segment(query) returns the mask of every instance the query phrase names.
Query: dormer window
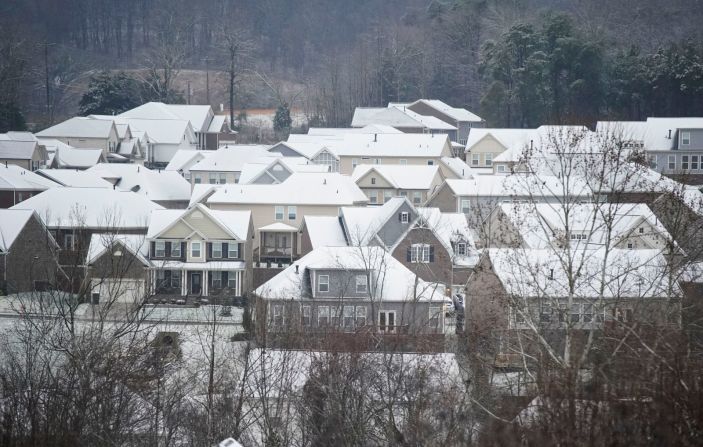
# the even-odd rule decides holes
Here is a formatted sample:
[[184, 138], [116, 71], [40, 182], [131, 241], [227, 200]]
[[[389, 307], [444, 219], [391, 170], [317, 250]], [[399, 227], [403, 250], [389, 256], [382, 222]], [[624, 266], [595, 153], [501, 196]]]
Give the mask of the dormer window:
[[405, 223], [405, 224], [409, 223], [409, 213], [407, 212], [402, 212], [400, 213], [399, 214], [399, 219], [401, 223]]
[[639, 227], [638, 230], [639, 234], [644, 234], [644, 229], [643, 227]]
[[466, 254], [466, 243], [462, 242], [458, 242], [456, 248], [457, 246], [456, 252], [457, 250], [457, 255], [461, 256], [465, 256]]
[[691, 132], [689, 131], [682, 131], [681, 134], [681, 144], [682, 146], [686, 146], [690, 145], [691, 137]]
[[329, 275], [320, 275], [318, 278], [318, 292], [329, 292]]
[[371, 184], [374, 185], [376, 184], [376, 179], [377, 178], [373, 177], [371, 179]]
[[357, 275], [355, 279], [356, 285], [356, 293], [367, 293], [368, 289], [368, 279], [366, 275]]

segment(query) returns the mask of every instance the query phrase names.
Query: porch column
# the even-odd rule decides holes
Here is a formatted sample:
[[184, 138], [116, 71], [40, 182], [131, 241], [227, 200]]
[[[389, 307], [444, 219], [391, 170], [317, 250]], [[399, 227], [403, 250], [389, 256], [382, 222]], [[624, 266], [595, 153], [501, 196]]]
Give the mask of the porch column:
[[208, 271], [203, 269], [202, 274], [202, 284], [201, 289], [203, 297], [204, 296], [208, 296], [208, 275], [207, 277]]
[[242, 280], [243, 276], [242, 273], [244, 273], [240, 270], [238, 271], [237, 272], [237, 291], [236, 289], [237, 296], [241, 296], [242, 294]]
[[181, 270], [181, 296], [187, 296], [188, 293], [187, 288], [187, 270]]

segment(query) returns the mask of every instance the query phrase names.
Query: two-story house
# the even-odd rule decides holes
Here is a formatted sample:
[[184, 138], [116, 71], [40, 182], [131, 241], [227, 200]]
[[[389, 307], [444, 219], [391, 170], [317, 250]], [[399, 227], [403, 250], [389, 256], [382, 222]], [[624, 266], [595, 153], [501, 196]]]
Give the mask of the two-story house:
[[323, 247], [309, 253], [255, 290], [257, 302], [254, 318], [257, 326], [257, 333], [260, 337], [264, 331], [290, 333], [298, 331], [323, 334], [329, 332], [373, 333], [390, 334], [396, 333], [413, 334], [426, 333], [443, 334], [445, 330], [444, 307], [446, 300], [443, 285], [424, 281], [420, 279], [381, 247]]
[[203, 159], [189, 167], [191, 185], [202, 184], [232, 184], [239, 183], [243, 165], [246, 163], [265, 156], [270, 155], [268, 151], [269, 146], [261, 145], [228, 145], [211, 152]]
[[251, 271], [253, 227], [250, 210], [232, 211], [211, 210], [200, 203], [186, 210], [157, 210], [152, 213], [147, 238], [149, 249], [148, 259], [151, 264], [151, 288], [156, 300], [169, 299], [185, 300], [194, 299], [230, 303], [246, 295], [251, 289], [252, 278]]
[[120, 140], [115, 123], [110, 120], [101, 120], [84, 117], [75, 117], [36, 133], [36, 136], [41, 139], [47, 138], [59, 140], [67, 145], [81, 149], [101, 149], [105, 157], [108, 153], [117, 153]]
[[351, 177], [368, 197], [370, 205], [380, 205], [394, 197], [407, 197], [416, 206], [422, 206], [431, 194], [442, 184], [445, 178], [438, 166], [416, 165], [403, 166], [399, 165], [358, 165], [354, 170]]
[[25, 169], [19, 166], [11, 164], [0, 164], [0, 208], [9, 208], [48, 189], [60, 186], [59, 184], [36, 173]]
[[28, 132], [8, 132], [4, 134], [0, 134], [0, 164], [13, 164], [28, 170], [34, 171], [47, 165], [48, 161], [48, 155], [45, 147], [40, 145], [36, 137], [32, 134]]
[[477, 128], [471, 132], [468, 138], [465, 149], [465, 160], [472, 168], [479, 169], [484, 168], [492, 172], [494, 159], [508, 149], [516, 145], [521, 145], [530, 140], [529, 136], [533, 129], [493, 128]]
[[457, 129], [455, 126], [433, 116], [429, 115], [422, 115], [411, 110], [404, 105], [398, 105], [390, 102], [387, 108], [366, 107], [357, 107], [354, 112], [351, 125], [354, 128], [363, 128], [367, 126], [389, 126], [405, 133], [419, 133], [442, 134], [448, 135], [451, 141], [456, 141]]
[[477, 115], [463, 108], [453, 107], [439, 100], [433, 99], [420, 99], [412, 103], [407, 104], [405, 107], [410, 110], [424, 116], [433, 116], [457, 128], [456, 140], [452, 140], [462, 145], [466, 145], [468, 137], [474, 128], [480, 128], [485, 127], [485, 121]]

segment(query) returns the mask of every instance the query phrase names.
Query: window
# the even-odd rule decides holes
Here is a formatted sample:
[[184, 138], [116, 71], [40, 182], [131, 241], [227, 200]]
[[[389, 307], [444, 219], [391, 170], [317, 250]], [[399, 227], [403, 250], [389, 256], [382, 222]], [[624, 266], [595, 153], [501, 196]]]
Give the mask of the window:
[[399, 164], [404, 165], [408, 164], [407, 163], [407, 159], [400, 159], [399, 162]]
[[540, 322], [545, 323], [549, 323], [551, 320], [552, 315], [552, 311], [551, 304], [549, 303], [542, 303], [540, 310]]
[[319, 306], [318, 309], [318, 326], [326, 326], [329, 324], [330, 320], [330, 311], [329, 306]]
[[409, 223], [409, 213], [407, 212], [401, 212], [399, 215], [399, 219], [401, 223]]
[[288, 206], [288, 219], [291, 220], [296, 220], [297, 218], [297, 206]]
[[574, 323], [578, 323], [581, 319], [581, 315], [580, 310], [581, 312], [581, 305], [577, 303], [571, 305], [571, 322]]
[[355, 306], [343, 306], [343, 326], [345, 331], [349, 331], [353, 330], [354, 326], [355, 314]]
[[644, 234], [644, 229], [643, 227], [639, 227], [638, 230], [639, 234]]
[[228, 245], [228, 258], [232, 259], [236, 259], [239, 258], [239, 244], [237, 243], [230, 242]]
[[165, 242], [163, 241], [156, 241], [155, 244], [155, 257], [165, 257]]
[[468, 199], [461, 199], [460, 204], [460, 211], [461, 213], [468, 214], [470, 211], [470, 200]]
[[338, 327], [340, 323], [340, 307], [332, 306], [330, 310], [331, 318], [331, 324], [336, 327]]
[[501, 164], [500, 164], [496, 166], [497, 172], [501, 173], [505, 173], [506, 172], [505, 165]]
[[584, 303], [582, 306], [582, 318], [583, 322], [588, 323], [592, 321], [593, 319], [593, 306], [592, 304]]
[[441, 327], [442, 307], [433, 305], [429, 307], [429, 327], [436, 332], [440, 331]]
[[358, 166], [359, 162], [359, 160], [355, 158], [353, 159], [352, 160], [352, 168], [354, 169]]
[[371, 179], [371, 184], [374, 185], [376, 184], [376, 179], [377, 178], [373, 177]]
[[280, 221], [284, 219], [284, 207], [282, 206], [275, 206], [275, 220]]
[[570, 240], [576, 240], [578, 241], [583, 240], [587, 240], [588, 238], [588, 234], [586, 233], [571, 233], [570, 231], [569, 236]]
[[217, 184], [217, 173], [211, 173], [213, 172], [209, 173], [209, 184]]
[[686, 146], [690, 145], [691, 139], [691, 135], [690, 131], [682, 131], [681, 134], [681, 144]]
[[472, 166], [479, 166], [480, 160], [480, 154], [477, 153], [473, 153], [471, 163], [472, 161]]
[[212, 278], [212, 285], [213, 289], [221, 289], [222, 287], [222, 272], [220, 271], [213, 271], [211, 272]]
[[697, 155], [692, 155], [691, 158], [691, 170], [698, 170], [698, 166], [699, 166], [698, 162], [699, 160], [699, 156]]
[[669, 155], [668, 158], [668, 169], [673, 171], [674, 170], [676, 169], [676, 155]]
[[180, 289], [181, 287], [181, 271], [177, 270], [172, 270], [174, 271], [170, 271], [170, 287], [173, 288]]
[[431, 166], [434, 165], [434, 161], [432, 160], [427, 160], [427, 165]]
[[491, 167], [493, 162], [492, 161], [492, 153], [486, 153], [484, 156], [485, 164], [486, 166]]
[[321, 292], [328, 292], [329, 290], [329, 275], [320, 275], [318, 279], [318, 291]]
[[330, 172], [339, 172], [339, 161], [334, 155], [329, 152], [325, 150], [321, 152], [318, 156], [317, 156], [311, 161], [315, 164], [323, 165], [327, 165]]
[[227, 283], [227, 287], [231, 289], [236, 289], [237, 285], [237, 280], [238, 272], [236, 271], [229, 271], [228, 274], [227, 279], [228, 277]]
[[222, 243], [220, 242], [213, 242], [212, 245], [212, 257], [215, 258], [222, 258], [222, 253], [223, 255], [222, 248]]
[[357, 275], [355, 279], [356, 285], [356, 293], [367, 293], [368, 289], [368, 279], [366, 275]]
[[171, 242], [171, 257], [175, 257], [177, 258], [181, 256], [181, 242], [179, 241], [175, 241]]
[[682, 155], [681, 160], [681, 168], [683, 171], [687, 171], [689, 168], [689, 156], [687, 155]]
[[421, 204], [422, 198], [422, 194], [420, 191], [417, 191], [413, 192], [413, 204], [417, 205]]
[[194, 177], [194, 182], [195, 184], [199, 184], [202, 183], [202, 179], [200, 175], [199, 174], [195, 174]]
[[366, 325], [366, 318], [367, 310], [365, 306], [357, 306], [356, 309], [356, 327], [362, 327]]
[[656, 170], [657, 168], [657, 159], [656, 155], [651, 155], [648, 157], [650, 168]]
[[427, 263], [431, 262], [431, 246], [426, 244], [413, 244], [410, 248], [410, 262], [415, 263]]
[[633, 243], [629, 242], [627, 243], [627, 247], [628, 249], [632, 249], [634, 248]]
[[462, 242], [458, 242], [460, 243], [457, 243], [457, 255], [461, 256], [465, 256], [466, 254], [466, 243]]
[[372, 204], [377, 204], [378, 202], [377, 191], [373, 190], [368, 191], [369, 201]]
[[280, 304], [275, 304], [271, 307], [273, 307], [273, 318], [272, 318], [274, 326], [281, 327], [284, 325], [284, 306]]
[[220, 173], [219, 176], [219, 184], [226, 184], [226, 173]]
[[617, 321], [623, 323], [629, 323], [633, 321], [633, 308], [615, 307], [613, 310], [613, 318]]
[[307, 305], [303, 305], [305, 306], [302, 306], [302, 317], [301, 322], [303, 326], [310, 326], [311, 324], [311, 306]]
[[512, 317], [513, 315], [513, 320], [516, 324], [520, 324], [525, 323], [525, 319], [523, 314], [520, 309], [511, 307]]
[[383, 194], [384, 198], [384, 203], [388, 202], [392, 197], [392, 191], [388, 190], [384, 190]]
[[195, 258], [199, 258], [201, 255], [201, 242], [197, 242], [193, 241], [195, 242], [191, 242], [191, 257]]
[[391, 333], [395, 332], [396, 320], [396, 312], [387, 310], [380, 310], [378, 316], [378, 323], [379, 331], [383, 333]]

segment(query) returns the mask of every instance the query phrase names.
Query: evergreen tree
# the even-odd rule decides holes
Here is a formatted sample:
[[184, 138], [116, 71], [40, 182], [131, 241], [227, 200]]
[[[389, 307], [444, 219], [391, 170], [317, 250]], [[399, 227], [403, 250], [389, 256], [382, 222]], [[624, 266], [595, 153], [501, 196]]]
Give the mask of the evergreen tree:
[[108, 72], [104, 71], [92, 77], [89, 84], [88, 90], [82, 97], [79, 104], [79, 113], [83, 115], [97, 114], [110, 115], [118, 114], [135, 107], [141, 104], [141, 90], [140, 83], [135, 79], [122, 72], [113, 75]]
[[284, 102], [279, 105], [276, 111], [273, 124], [275, 132], [289, 132], [292, 126], [292, 119], [290, 113], [290, 109], [288, 104]]
[[22, 131], [27, 130], [27, 127], [24, 116], [17, 106], [11, 102], [0, 102], [0, 133], [4, 133], [10, 131]]

